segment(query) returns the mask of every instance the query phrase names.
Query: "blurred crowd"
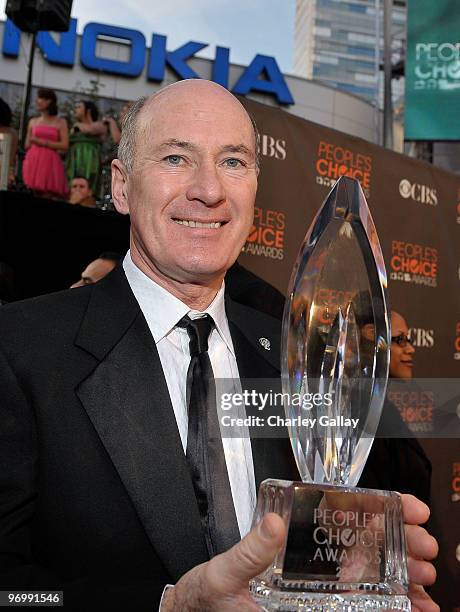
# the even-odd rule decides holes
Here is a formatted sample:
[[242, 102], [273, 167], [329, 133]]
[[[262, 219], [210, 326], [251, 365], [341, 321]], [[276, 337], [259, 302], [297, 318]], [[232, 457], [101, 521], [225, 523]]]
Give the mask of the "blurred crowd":
[[[25, 155], [22, 166], [22, 180], [26, 188], [30, 189], [36, 196], [65, 200], [71, 203], [95, 208], [98, 197], [105, 190], [102, 182], [103, 170], [102, 144], [108, 141], [112, 144], [113, 157], [121, 135], [121, 123], [131, 104], [126, 103], [117, 117], [101, 116], [96, 104], [91, 100], [82, 99], [76, 102], [73, 111], [73, 121], [71, 125], [60, 115], [55, 90], [40, 87], [37, 92], [35, 103], [37, 114], [28, 123], [25, 144]], [[9, 134], [9, 188], [18, 184], [18, 133], [12, 126], [12, 112], [7, 103], [0, 98], [0, 133]]]

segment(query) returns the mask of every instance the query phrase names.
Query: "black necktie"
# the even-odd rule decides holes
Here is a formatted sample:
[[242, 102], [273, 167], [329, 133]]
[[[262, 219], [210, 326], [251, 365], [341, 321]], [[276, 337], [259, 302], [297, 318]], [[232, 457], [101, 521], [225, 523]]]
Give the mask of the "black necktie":
[[214, 376], [208, 353], [208, 339], [214, 323], [210, 315], [192, 320], [186, 315], [177, 325], [181, 327], [185, 327], [189, 335], [190, 361], [187, 374], [188, 431], [186, 456], [192, 479], [206, 542], [210, 557], [225, 551], [238, 541], [240, 537], [227, 470], [216, 406], [216, 393]]

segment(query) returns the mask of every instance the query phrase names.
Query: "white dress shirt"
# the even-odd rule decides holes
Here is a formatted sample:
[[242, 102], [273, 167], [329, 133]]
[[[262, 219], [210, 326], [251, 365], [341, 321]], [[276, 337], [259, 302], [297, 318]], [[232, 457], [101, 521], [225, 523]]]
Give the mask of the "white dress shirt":
[[[193, 311], [184, 303], [149, 278], [134, 264], [128, 251], [122, 264], [129, 284], [138, 302], [156, 344], [170, 396], [184, 452], [187, 444], [188, 420], [186, 401], [186, 386], [187, 372], [190, 361], [188, 330], [175, 326], [186, 314], [193, 319], [207, 313], [214, 319], [215, 327], [211, 332], [208, 343], [208, 351], [215, 379], [232, 379], [232, 387], [236, 392], [240, 391], [238, 368], [225, 310], [224, 293], [224, 283], [211, 304], [203, 312]], [[241, 431], [242, 437], [223, 436], [222, 440], [228, 475], [241, 538], [250, 530], [256, 498], [255, 481], [251, 446], [247, 428]]]

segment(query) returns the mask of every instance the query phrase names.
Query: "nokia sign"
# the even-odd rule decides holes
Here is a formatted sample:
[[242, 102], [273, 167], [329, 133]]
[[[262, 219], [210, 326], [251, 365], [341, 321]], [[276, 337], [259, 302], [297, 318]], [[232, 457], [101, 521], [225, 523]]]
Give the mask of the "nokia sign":
[[[88, 23], [85, 27], [82, 35], [80, 47], [80, 62], [86, 69], [106, 73], [128, 77], [137, 77], [143, 72], [146, 62], [146, 39], [141, 31], [98, 23]], [[257, 54], [249, 65], [243, 72], [232, 89], [233, 93], [243, 95], [253, 92], [274, 95], [280, 104], [294, 104], [294, 100], [275, 59], [269, 56]], [[153, 33], [147, 63], [147, 79], [160, 82], [165, 78], [166, 67], [172, 69], [180, 79], [197, 78], [201, 77], [186, 63], [208, 44], [190, 41], [172, 51], [166, 49], [167, 37]], [[46, 59], [49, 63], [72, 67], [75, 63], [77, 35], [77, 19], [71, 19], [69, 31], [61, 34], [58, 43], [48, 32], [40, 31], [37, 37], [37, 43]], [[124, 61], [97, 56], [96, 48], [99, 37], [114, 39], [114, 42], [126, 41], [130, 48], [129, 60]], [[230, 49], [217, 46], [212, 67], [212, 80], [228, 88], [230, 64]], [[6, 57], [17, 57], [19, 53], [21, 31], [8, 19], [5, 24], [2, 52]]]

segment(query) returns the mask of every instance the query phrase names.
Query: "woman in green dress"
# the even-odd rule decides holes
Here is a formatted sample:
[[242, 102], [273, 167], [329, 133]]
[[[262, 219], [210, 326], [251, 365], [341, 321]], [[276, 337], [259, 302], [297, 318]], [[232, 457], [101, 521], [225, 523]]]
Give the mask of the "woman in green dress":
[[72, 128], [69, 139], [69, 149], [66, 164], [66, 169], [69, 183], [77, 176], [86, 177], [94, 194], [98, 193], [98, 186], [100, 171], [100, 152], [102, 140], [106, 135], [107, 129], [105, 125], [102, 121], [98, 121], [99, 113], [95, 104], [90, 101], [83, 100], [76, 103], [74, 111], [76, 121]]

